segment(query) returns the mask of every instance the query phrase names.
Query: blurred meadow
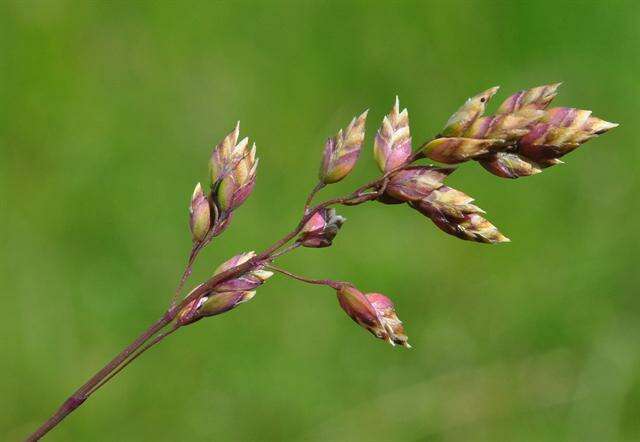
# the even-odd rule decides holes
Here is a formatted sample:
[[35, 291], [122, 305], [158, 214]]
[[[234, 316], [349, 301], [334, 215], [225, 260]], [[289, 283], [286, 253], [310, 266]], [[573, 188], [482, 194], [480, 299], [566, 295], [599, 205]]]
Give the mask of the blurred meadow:
[[494, 247], [461, 241], [439, 231], [426, 219], [405, 207], [371, 204], [341, 210], [348, 220], [332, 248], [302, 250], [281, 260], [281, 266], [308, 276], [351, 280], [365, 291], [380, 291], [393, 297], [414, 349], [392, 349], [355, 325], [339, 308], [332, 291], [274, 276], [253, 300], [230, 313], [187, 328], [138, 360], [50, 434], [50, 441], [204, 441], [640, 441], [640, 158], [636, 132], [640, 126], [640, 4], [634, 1], [404, 1], [224, 2], [5, 0], [0, 3], [0, 273], [3, 314], [0, 323], [0, 440], [21, 440], [75, 389], [158, 316], [169, 300], [190, 246], [186, 210], [194, 184], [206, 180], [210, 148], [241, 119], [242, 133], [257, 141], [260, 163], [256, 191], [236, 215], [230, 229], [201, 255], [191, 283], [205, 279], [219, 262], [241, 251], [262, 249], [294, 226], [307, 192], [314, 184], [324, 141], [363, 109], [370, 108], [365, 151], [354, 173], [322, 196], [343, 194], [378, 173], [371, 156], [372, 136], [397, 93], [409, 109], [414, 145], [432, 137], [467, 97], [496, 84], [503, 86], [496, 103], [518, 89], [559, 81], [564, 83], [554, 104], [585, 108], [622, 126], [568, 155], [566, 164], [514, 182], [493, 177], [475, 164], [463, 164], [449, 182], [471, 195], [512, 242]]

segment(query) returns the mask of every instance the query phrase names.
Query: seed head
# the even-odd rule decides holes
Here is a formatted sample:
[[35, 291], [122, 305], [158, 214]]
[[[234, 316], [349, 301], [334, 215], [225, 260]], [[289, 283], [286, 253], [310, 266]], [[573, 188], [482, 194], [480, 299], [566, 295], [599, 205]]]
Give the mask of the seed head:
[[213, 316], [226, 312], [234, 308], [240, 304], [251, 300], [255, 295], [256, 291], [236, 291], [218, 292], [212, 291], [205, 295], [192, 301], [183, 308], [177, 316], [177, 323], [183, 326], [196, 322], [204, 317]]
[[[262, 284], [274, 274], [270, 271], [264, 270], [263, 265], [259, 265], [246, 273], [236, 278], [223, 282], [216, 286], [214, 290], [218, 292], [231, 291], [245, 291], [254, 290]], [[255, 252], [251, 251], [250, 252], [239, 254], [221, 264], [214, 272], [214, 276], [245, 263], [256, 256]]]
[[481, 156], [491, 152], [493, 148], [502, 144], [502, 140], [492, 139], [479, 139], [454, 137], [456, 138], [438, 138], [431, 141], [425, 145], [422, 152], [424, 156], [436, 161], [447, 164], [455, 164], [467, 161]]
[[443, 185], [444, 179], [456, 169], [452, 168], [438, 168], [430, 166], [412, 166], [396, 172], [391, 175], [385, 191], [387, 196], [406, 202], [419, 200], [425, 198], [433, 191], [439, 188]]
[[192, 236], [194, 242], [200, 242], [204, 240], [210, 229], [212, 224], [211, 212], [209, 202], [204, 194], [201, 184], [199, 182], [195, 188], [192, 197], [189, 209], [189, 224]]
[[253, 144], [250, 150], [245, 151], [245, 155], [237, 162], [235, 168], [221, 180], [217, 193], [217, 200], [221, 211], [226, 212], [232, 211], [239, 207], [248, 197], [252, 192], [255, 182], [256, 171], [258, 164], [258, 160], [255, 156], [256, 152], [255, 144]]
[[518, 147], [520, 153], [533, 160], [540, 160], [557, 159], [574, 150], [582, 144], [595, 137], [605, 133], [609, 130], [618, 126], [617, 124], [608, 122], [591, 115], [591, 111], [572, 108], [559, 107], [547, 110], [541, 121], [533, 126], [530, 131], [519, 140]]
[[325, 184], [329, 184], [337, 182], [341, 180], [349, 174], [354, 167], [359, 157], [361, 150], [365, 134], [365, 124], [368, 110], [357, 117], [353, 119], [344, 131], [341, 129], [336, 136], [328, 139], [326, 143], [319, 175], [320, 180]]
[[213, 316], [229, 311], [239, 305], [252, 299], [256, 293], [255, 291], [229, 291], [225, 292], [214, 292], [203, 300], [199, 307], [198, 312], [202, 317]]
[[444, 136], [427, 143], [422, 150], [423, 155], [437, 161], [448, 164], [453, 164], [471, 160], [479, 161], [487, 171], [504, 178], [515, 178], [537, 174], [545, 168], [561, 163], [560, 158], [591, 139], [608, 131], [618, 125], [592, 116], [590, 111], [564, 107], [545, 109], [556, 95], [560, 82], [517, 92], [502, 103], [495, 115], [489, 116], [482, 116], [486, 102], [495, 92], [495, 88], [470, 99], [450, 120], [443, 132]]
[[530, 176], [542, 172], [543, 168], [548, 167], [543, 164], [535, 162], [518, 153], [504, 152], [496, 152], [482, 159], [478, 160], [483, 167], [494, 175], [504, 178], [509, 178], [513, 179], [526, 176]]
[[241, 205], [252, 192], [255, 181], [256, 170], [258, 165], [255, 143], [249, 148], [249, 141], [246, 137], [238, 142], [239, 134], [239, 122], [235, 129], [222, 140], [213, 151], [210, 161], [210, 169], [213, 200], [220, 212], [226, 215], [223, 218]]
[[[264, 269], [262, 265], [258, 265], [240, 276], [230, 280], [224, 281], [191, 302], [178, 314], [177, 320], [180, 325], [185, 325], [195, 322], [204, 317], [217, 315], [228, 311], [240, 304], [251, 300], [255, 295], [255, 290], [274, 274]], [[214, 272], [214, 276], [245, 263], [256, 256], [253, 251], [237, 255], [221, 264]], [[194, 290], [198, 289], [201, 285]]]
[[374, 142], [374, 156], [381, 171], [388, 172], [397, 168], [408, 162], [412, 153], [412, 149], [408, 113], [407, 109], [400, 110], [398, 96], [395, 103], [389, 114], [383, 118], [383, 122], [376, 135]]
[[442, 230], [447, 233], [463, 239], [483, 243], [495, 243], [506, 242], [510, 240], [499, 232], [497, 228], [483, 217], [484, 211], [472, 203], [474, 199], [464, 193], [447, 186], [443, 186], [437, 190], [433, 191], [428, 197], [418, 201], [410, 203], [411, 207], [428, 217]]
[[217, 144], [212, 153], [209, 163], [211, 182], [212, 187], [216, 187], [222, 179], [234, 168], [236, 163], [244, 156], [244, 151], [249, 140], [245, 139], [238, 143], [240, 125], [239, 121], [233, 130]]
[[395, 346], [397, 344], [410, 348], [407, 337], [404, 333], [402, 322], [398, 319], [392, 302], [385, 296], [381, 294], [375, 293], [365, 295], [353, 286], [343, 285], [337, 291], [338, 300], [340, 305], [347, 314], [357, 323], [378, 338], [386, 341]]

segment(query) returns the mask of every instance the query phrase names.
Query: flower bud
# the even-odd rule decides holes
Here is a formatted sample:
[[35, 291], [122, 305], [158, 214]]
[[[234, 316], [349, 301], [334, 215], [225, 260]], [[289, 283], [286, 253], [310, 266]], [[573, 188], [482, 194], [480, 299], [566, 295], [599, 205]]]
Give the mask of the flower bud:
[[419, 201], [409, 203], [411, 207], [428, 217], [443, 231], [462, 239], [484, 243], [494, 243], [506, 242], [510, 240], [500, 233], [497, 228], [483, 217], [484, 211], [472, 203], [473, 198], [459, 191], [446, 186], [442, 187], [434, 191], [427, 197]]
[[522, 90], [508, 97], [500, 106], [496, 112], [498, 114], [512, 113], [525, 108], [540, 110], [545, 109], [557, 94], [557, 90], [562, 83], [556, 83], [532, 88], [527, 90]]
[[478, 118], [483, 115], [488, 101], [493, 97], [500, 87], [493, 87], [474, 96], [468, 99], [461, 108], [452, 115], [447, 122], [442, 132], [443, 137], [457, 137], [462, 136], [465, 132], [474, 122]]
[[421, 155], [449, 165], [476, 159], [487, 171], [504, 178], [515, 178], [534, 175], [549, 167], [562, 163], [559, 159], [590, 139], [606, 132], [618, 125], [591, 116], [591, 111], [564, 107], [546, 109], [557, 93], [560, 82], [520, 91], [512, 95], [503, 102], [495, 115], [483, 116], [486, 103], [498, 88], [493, 88], [469, 99], [462, 108], [451, 117], [443, 132], [443, 137], [433, 140], [422, 147]]
[[406, 348], [411, 348], [411, 346], [408, 342], [408, 338], [405, 333], [402, 321], [400, 321], [395, 311], [394, 303], [387, 297], [378, 293], [371, 293], [365, 295], [376, 311], [385, 330], [386, 334], [383, 338], [393, 345], [400, 345]]
[[447, 164], [455, 164], [463, 162], [479, 157], [488, 153], [493, 149], [503, 144], [502, 140], [494, 139], [455, 138], [454, 138], [437, 138], [426, 144], [423, 148], [423, 155], [435, 161]]
[[485, 214], [484, 210], [473, 204], [474, 199], [465, 193], [447, 186], [442, 186], [422, 200], [427, 203], [450, 216], [456, 218], [461, 218], [468, 214], [478, 213], [479, 214]]
[[319, 174], [320, 180], [325, 184], [329, 184], [337, 182], [341, 180], [349, 174], [354, 167], [359, 157], [365, 133], [365, 123], [368, 111], [368, 109], [358, 117], [353, 119], [345, 130], [340, 130], [335, 137], [329, 138], [326, 143], [322, 162]]
[[[234, 168], [225, 176], [221, 180], [216, 195], [218, 205], [221, 211], [226, 212], [232, 211], [239, 207], [248, 197], [252, 192], [255, 181], [256, 171], [258, 164], [258, 159], [255, 158], [256, 150], [255, 143], [250, 150], [245, 150], [244, 156], [236, 163]], [[246, 139], [242, 141], [247, 145]]]
[[228, 311], [240, 304], [250, 300], [255, 296], [256, 292], [254, 291], [235, 291], [231, 292], [214, 292], [209, 296], [204, 299], [198, 310], [199, 314], [204, 317], [217, 315]]
[[248, 140], [245, 139], [238, 143], [240, 124], [238, 121], [233, 131], [220, 141], [214, 149], [210, 158], [209, 165], [212, 188], [217, 186], [221, 179], [229, 173], [244, 154]]
[[502, 141], [504, 145], [510, 144], [527, 133], [532, 125], [544, 117], [544, 111], [529, 108], [525, 108], [513, 113], [481, 117], [476, 120], [465, 132], [464, 136], [470, 138], [497, 139]]
[[462, 239], [481, 243], [492, 244], [506, 242], [510, 242], [509, 238], [505, 237], [493, 224], [480, 215], [476, 214], [470, 214], [461, 219], [452, 219], [446, 216], [440, 215], [436, 215], [432, 216], [433, 223], [444, 232]]
[[[203, 302], [206, 298], [206, 294], [201, 296], [190, 301], [185, 307], [184, 306], [181, 310], [177, 315], [176, 318], [177, 323], [181, 325], [185, 325], [193, 323], [197, 321], [203, 317], [197, 313], [199, 307]], [[187, 296], [188, 297], [201, 287], [204, 285], [200, 284], [194, 288]]]
[[212, 316], [227, 312], [240, 304], [251, 300], [255, 295], [256, 291], [235, 291], [231, 292], [208, 292], [210, 293], [192, 301], [180, 311], [177, 317], [177, 323], [182, 326], [194, 323], [205, 317]]
[[221, 264], [215, 269], [214, 274], [215, 275], [219, 274], [233, 268], [245, 263], [256, 256], [255, 251], [248, 251], [250, 252], [241, 253], [234, 256]]
[[376, 135], [374, 142], [374, 156], [381, 171], [388, 172], [397, 168], [408, 162], [412, 154], [412, 149], [408, 113], [407, 108], [400, 112], [398, 96], [390, 113], [383, 118], [383, 122]]
[[364, 294], [354, 287], [353, 286], [343, 285], [337, 291], [338, 302], [344, 311], [356, 322], [370, 331], [381, 325], [376, 311]]
[[543, 119], [532, 127], [530, 131], [519, 140], [519, 152], [525, 156], [535, 161], [540, 160], [557, 159], [572, 151], [590, 139], [605, 133], [609, 130], [618, 126], [617, 124], [608, 122], [591, 116], [591, 111], [572, 108], [560, 107], [547, 110]]
[[192, 197], [189, 209], [189, 224], [192, 236], [194, 242], [200, 242], [204, 240], [210, 229], [212, 222], [209, 202], [203, 192], [201, 184], [199, 182], [195, 188]]
[[537, 163], [523, 156], [516, 153], [504, 152], [498, 152], [478, 161], [486, 170], [499, 177], [513, 179], [521, 177], [530, 176], [541, 172], [545, 166]]
[[441, 187], [445, 178], [455, 170], [454, 168], [437, 168], [429, 166], [413, 166], [397, 171], [391, 175], [385, 191], [386, 195], [397, 200], [406, 201], [412, 201], [419, 200], [426, 197], [433, 191]]
[[[261, 285], [274, 274], [270, 271], [264, 270], [262, 264], [258, 266], [238, 277], [222, 282], [213, 289], [217, 292], [234, 291], [250, 291], [255, 289]], [[254, 251], [237, 255], [221, 264], [214, 272], [214, 276], [245, 263], [256, 256]]]
[[556, 127], [561, 127], [570, 130], [583, 132], [593, 136], [604, 134], [609, 130], [618, 126], [618, 124], [605, 121], [599, 118], [592, 116], [592, 111], [573, 108], [562, 107], [558, 107], [547, 110], [544, 117], [541, 122], [549, 124]]
[[337, 291], [338, 302], [343, 309], [353, 320], [378, 338], [386, 341], [393, 345], [398, 344], [410, 348], [401, 322], [396, 315], [393, 304], [386, 296], [375, 293], [365, 295], [358, 290], [354, 286], [343, 285]]
[[213, 201], [222, 214], [221, 219], [227, 219], [230, 213], [244, 202], [253, 189], [258, 161], [255, 157], [255, 143], [249, 149], [248, 137], [238, 141], [239, 135], [239, 122], [233, 131], [229, 134], [217, 145], [212, 154], [209, 164], [211, 179]]
[[323, 208], [312, 215], [303, 228], [297, 242], [305, 247], [316, 248], [321, 248], [330, 246], [333, 240], [346, 219], [344, 217], [337, 215], [335, 209], [329, 208]]
[[[220, 283], [210, 290], [184, 307], [177, 316], [177, 322], [181, 325], [186, 325], [197, 321], [204, 317], [217, 315], [228, 311], [240, 304], [251, 300], [255, 295], [255, 289], [260, 286], [274, 274], [264, 269], [262, 265], [257, 265], [256, 267], [237, 277]], [[253, 251], [237, 255], [221, 264], [214, 272], [214, 276], [245, 263], [257, 255]], [[201, 283], [194, 291], [202, 286]]]

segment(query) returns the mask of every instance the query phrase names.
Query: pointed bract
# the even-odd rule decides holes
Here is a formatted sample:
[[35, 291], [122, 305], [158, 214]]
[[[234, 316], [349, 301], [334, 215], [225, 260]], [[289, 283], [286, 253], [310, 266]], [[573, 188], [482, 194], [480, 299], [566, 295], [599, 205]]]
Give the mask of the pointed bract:
[[365, 295], [375, 309], [384, 328], [385, 333], [380, 333], [380, 337], [393, 345], [400, 345], [406, 348], [411, 348], [411, 346], [408, 342], [408, 338], [405, 333], [403, 324], [397, 316], [394, 305], [388, 297], [379, 293], [370, 293]]
[[396, 169], [409, 161], [412, 154], [412, 148], [408, 113], [407, 109], [400, 110], [399, 100], [397, 96], [395, 103], [390, 113], [383, 118], [383, 122], [376, 135], [374, 142], [374, 157], [381, 171], [386, 172]]
[[606, 121], [596, 117], [591, 116], [587, 120], [582, 127], [582, 130], [597, 135], [601, 135], [612, 129], [617, 127], [619, 124]]
[[488, 102], [495, 94], [500, 87], [493, 87], [482, 92], [468, 99], [448, 120], [442, 132], [442, 136], [447, 137], [457, 137], [462, 136], [465, 132], [479, 117], [483, 115]]
[[550, 84], [519, 91], [506, 99], [500, 106], [496, 112], [498, 114], [512, 113], [525, 108], [529, 108], [539, 110], [545, 109], [557, 94], [557, 90], [562, 83], [553, 83], [555, 84]]
[[476, 120], [467, 130], [464, 135], [470, 138], [478, 138], [502, 140], [504, 145], [510, 144], [527, 133], [532, 125], [543, 118], [545, 114], [544, 111], [527, 108], [513, 113], [481, 117]]
[[[225, 175], [229, 173], [235, 163], [242, 157], [243, 151], [243, 146], [238, 145], [240, 123], [238, 122], [233, 130], [217, 144], [212, 153], [209, 163], [211, 181], [211, 185], [215, 186]], [[246, 141], [244, 145], [246, 146]]]
[[484, 155], [490, 152], [502, 144], [502, 140], [492, 139], [458, 138], [438, 138], [431, 141], [424, 146], [422, 151], [424, 156], [444, 164], [455, 164], [467, 161]]
[[365, 124], [368, 110], [357, 117], [353, 119], [344, 131], [340, 130], [337, 135], [327, 140], [319, 173], [319, 178], [323, 183], [328, 184], [338, 182], [348, 175], [354, 167], [359, 157], [361, 150], [365, 134]]

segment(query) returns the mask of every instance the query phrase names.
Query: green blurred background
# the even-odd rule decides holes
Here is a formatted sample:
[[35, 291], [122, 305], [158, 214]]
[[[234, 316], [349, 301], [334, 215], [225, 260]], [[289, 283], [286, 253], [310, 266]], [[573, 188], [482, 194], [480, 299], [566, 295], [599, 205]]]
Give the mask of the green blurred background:
[[491, 2], [147, 2], [14, 1], [0, 3], [0, 269], [3, 316], [0, 326], [0, 440], [19, 440], [48, 416], [61, 401], [160, 314], [170, 296], [190, 246], [186, 209], [195, 182], [206, 180], [209, 150], [240, 118], [243, 132], [256, 140], [261, 159], [257, 189], [235, 218], [231, 229], [204, 252], [191, 281], [203, 280], [220, 261], [240, 251], [264, 248], [296, 223], [306, 191], [313, 186], [324, 139], [370, 106], [366, 153], [352, 176], [324, 193], [331, 196], [346, 192], [377, 174], [370, 154], [372, 135], [397, 94], [409, 109], [415, 144], [433, 136], [466, 97], [495, 84], [503, 86], [498, 102], [517, 89], [564, 80], [557, 103], [585, 108], [622, 126], [567, 157], [567, 164], [532, 178], [510, 181], [492, 177], [475, 164], [464, 164], [449, 182], [472, 195], [513, 242], [495, 247], [450, 238], [410, 209], [371, 204], [342, 210], [349, 219], [332, 249], [298, 251], [280, 264], [308, 276], [351, 280], [364, 290], [385, 292], [394, 298], [415, 349], [393, 349], [369, 336], [345, 316], [329, 290], [274, 277], [252, 302], [224, 316], [189, 327], [143, 357], [50, 434], [50, 440], [105, 441], [127, 440], [484, 441], [607, 441], [640, 439], [640, 234], [638, 165], [640, 8], [636, 2], [495, 1]]

